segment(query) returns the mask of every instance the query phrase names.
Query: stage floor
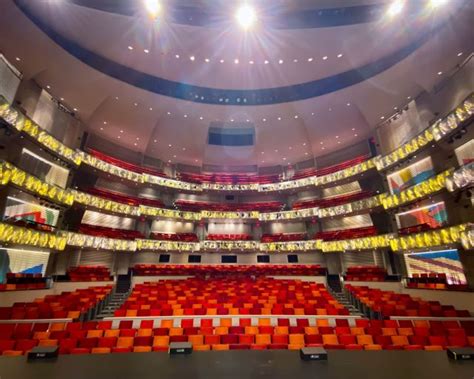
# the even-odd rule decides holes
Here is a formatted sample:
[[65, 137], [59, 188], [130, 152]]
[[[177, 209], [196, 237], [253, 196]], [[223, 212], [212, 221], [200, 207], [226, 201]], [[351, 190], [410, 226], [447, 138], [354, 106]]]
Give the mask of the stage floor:
[[290, 378], [333, 379], [337, 378], [358, 379], [432, 379], [436, 378], [453, 379], [474, 379], [474, 361], [457, 362], [449, 360], [445, 352], [403, 351], [329, 351], [329, 360], [308, 362], [300, 360], [298, 351], [279, 351], [237, 351], [195, 352], [191, 355], [170, 356], [166, 353], [132, 353], [124, 354], [60, 356], [57, 361], [27, 363], [25, 357], [0, 357], [0, 379], [7, 379], [53, 378], [64, 379], [105, 379], [109, 378], [152, 379], [224, 379], [269, 378], [273, 379]]

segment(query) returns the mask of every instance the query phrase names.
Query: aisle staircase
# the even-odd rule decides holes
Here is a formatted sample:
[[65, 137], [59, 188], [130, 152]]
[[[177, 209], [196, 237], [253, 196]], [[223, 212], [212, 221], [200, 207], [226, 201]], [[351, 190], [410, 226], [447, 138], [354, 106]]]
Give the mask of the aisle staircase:
[[327, 280], [328, 290], [331, 294], [338, 302], [346, 307], [349, 311], [351, 316], [358, 316], [365, 317], [360, 311], [360, 310], [353, 306], [348, 297], [344, 291], [341, 285], [341, 281], [339, 275], [331, 275], [327, 274]]
[[115, 310], [119, 309], [123, 303], [127, 300], [131, 290], [131, 278], [130, 274], [126, 275], [118, 275], [115, 288], [110, 300], [107, 304], [96, 317], [97, 321], [107, 317], [113, 317]]

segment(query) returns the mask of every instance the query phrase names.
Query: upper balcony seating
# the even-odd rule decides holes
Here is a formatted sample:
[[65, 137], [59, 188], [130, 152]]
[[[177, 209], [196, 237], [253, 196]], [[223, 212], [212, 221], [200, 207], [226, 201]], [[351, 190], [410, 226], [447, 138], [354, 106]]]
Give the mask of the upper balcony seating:
[[293, 175], [291, 179], [293, 180], [305, 178], [313, 176], [322, 176], [326, 175], [354, 166], [367, 160], [369, 157], [368, 155], [364, 155], [355, 158], [335, 165], [322, 168], [312, 168], [298, 171]]
[[235, 184], [264, 184], [278, 182], [280, 179], [280, 175], [267, 175], [245, 174], [225, 174], [221, 173], [217, 174], [207, 174], [185, 173], [179, 173], [179, 178], [185, 181], [202, 184], [203, 183]]
[[21, 302], [15, 303], [10, 307], [0, 307], [0, 320], [21, 319], [38, 319], [67, 318], [78, 319], [81, 314], [96, 306], [98, 302], [104, 299], [112, 290], [112, 285], [107, 286], [91, 287], [84, 289], [79, 289], [72, 292], [63, 292], [58, 295], [47, 295], [43, 298], [36, 299], [34, 302]]
[[280, 211], [284, 207], [283, 203], [277, 201], [261, 202], [250, 203], [240, 204], [226, 204], [216, 203], [202, 202], [183, 200], [176, 200], [174, 205], [181, 210], [190, 211], [199, 211], [203, 210], [214, 211], [219, 211], [223, 212], [228, 211], [230, 212], [235, 211], [240, 211], [245, 212], [252, 211], [269, 212]]
[[246, 277], [233, 277], [231, 278], [193, 278], [182, 280], [163, 280], [136, 285], [126, 302], [115, 313], [115, 317], [133, 316], [210, 315], [245, 314], [304, 315], [349, 315], [348, 310], [330, 295], [323, 284], [296, 280], [280, 280], [261, 277], [254, 280]]
[[253, 236], [246, 234], [208, 234], [206, 238], [207, 240], [216, 241], [249, 241], [253, 240]]
[[344, 276], [346, 281], [385, 281], [387, 276], [387, 272], [384, 268], [376, 266], [355, 266], [349, 267], [346, 271], [346, 275]]
[[370, 227], [365, 227], [349, 229], [341, 230], [330, 231], [318, 232], [314, 235], [313, 239], [320, 239], [326, 241], [330, 241], [360, 238], [364, 237], [377, 235], [377, 229], [373, 226], [368, 226]]
[[419, 274], [415, 273], [412, 277], [407, 278], [407, 287], [415, 289], [445, 290], [465, 291], [469, 290], [468, 284], [448, 283], [447, 277], [445, 273], [423, 273]]
[[356, 298], [363, 304], [374, 312], [378, 313], [383, 317], [397, 316], [420, 317], [470, 317], [469, 311], [465, 310], [458, 310], [450, 305], [442, 305], [437, 301], [425, 301], [419, 298], [414, 298], [407, 294], [396, 293], [391, 291], [384, 291], [363, 286], [358, 286], [346, 285], [345, 287], [349, 292], [351, 296]]
[[234, 276], [239, 274], [246, 277], [266, 275], [277, 275], [313, 276], [326, 274], [326, 269], [318, 265], [274, 265], [270, 264], [262, 265], [234, 265], [230, 266], [226, 265], [181, 265], [163, 264], [159, 265], [147, 264], [139, 264], [134, 266], [133, 270], [134, 276], [154, 276], [177, 275], [196, 275], [200, 276], [215, 275], [222, 276], [228, 274]]
[[195, 351], [224, 350], [268, 350], [281, 349], [298, 350], [303, 347], [323, 347], [327, 349], [364, 350], [415, 350], [438, 351], [451, 347], [474, 347], [474, 321], [385, 320], [347, 319], [304, 318], [300, 316], [296, 319], [279, 317], [275, 320], [268, 318], [261, 318], [256, 321], [249, 317], [238, 318], [238, 325], [233, 324], [230, 317], [214, 318], [190, 318], [179, 320], [168, 319], [156, 320], [151, 319], [138, 321], [120, 320], [118, 327], [113, 328], [112, 321], [96, 321], [61, 323], [18, 323], [0, 324], [0, 356], [16, 356], [24, 354], [36, 346], [59, 346], [59, 354], [99, 354], [133, 352], [168, 351], [170, 342], [191, 342]]
[[119, 167], [135, 172], [140, 173], [144, 173], [156, 176], [167, 177], [162, 171], [137, 165], [115, 158], [103, 153], [93, 149], [88, 149], [88, 153], [106, 162]]
[[301, 209], [318, 207], [323, 208], [331, 207], [340, 205], [352, 202], [374, 196], [374, 193], [371, 191], [360, 191], [360, 192], [324, 199], [320, 199], [302, 200], [294, 202], [292, 208], [295, 209]]
[[76, 267], [72, 267], [68, 269], [67, 274], [70, 281], [77, 282], [100, 281], [112, 281], [113, 279], [108, 268], [104, 266], [78, 266]]
[[6, 220], [6, 221], [11, 224], [21, 227], [29, 228], [45, 232], [53, 232], [55, 231], [55, 227], [51, 225], [38, 222], [32, 220], [24, 219], [26, 218], [18, 219], [10, 218]]
[[160, 233], [155, 232], [151, 233], [150, 238], [156, 240], [171, 241], [192, 242], [199, 242], [199, 240], [196, 234], [194, 233]]
[[281, 242], [302, 241], [307, 239], [307, 237], [306, 233], [279, 233], [277, 234], [263, 234], [261, 238], [261, 243]]
[[154, 199], [142, 198], [128, 195], [106, 190], [97, 188], [91, 188], [87, 190], [88, 193], [104, 198], [118, 202], [134, 206], [145, 205], [153, 207], [163, 208], [164, 206], [163, 202], [158, 199]]
[[422, 223], [424, 224], [420, 224], [412, 226], [399, 229], [398, 232], [399, 235], [406, 235], [419, 233], [435, 229], [428, 224], [426, 223]]
[[101, 237], [132, 240], [135, 239], [143, 239], [144, 235], [138, 231], [134, 230], [114, 229], [100, 226], [85, 224], [81, 224], [79, 230], [80, 233]]
[[13, 291], [24, 290], [47, 289], [47, 278], [43, 277], [41, 273], [36, 274], [20, 273], [6, 273], [6, 281], [4, 284], [0, 284], [0, 291]]

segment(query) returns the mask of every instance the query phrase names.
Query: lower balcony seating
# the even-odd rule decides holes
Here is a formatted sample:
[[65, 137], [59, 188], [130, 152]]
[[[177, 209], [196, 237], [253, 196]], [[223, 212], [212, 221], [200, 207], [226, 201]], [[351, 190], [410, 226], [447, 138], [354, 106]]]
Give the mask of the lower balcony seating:
[[81, 224], [79, 228], [79, 233], [81, 233], [94, 236], [118, 239], [132, 240], [137, 239], [143, 239], [144, 235], [138, 231], [134, 230], [117, 229], [105, 227], [94, 225], [85, 224]]
[[382, 317], [400, 316], [417, 317], [471, 317], [470, 312], [466, 310], [458, 310], [450, 305], [442, 305], [437, 301], [426, 301], [419, 298], [414, 298], [407, 294], [396, 293], [391, 291], [385, 291], [364, 286], [358, 286], [346, 285], [345, 287], [354, 303], [359, 303]]
[[307, 239], [307, 237], [306, 233], [280, 233], [276, 234], [263, 234], [261, 238], [261, 242], [264, 243], [281, 242], [302, 241]]
[[387, 276], [387, 272], [384, 268], [376, 266], [354, 266], [348, 268], [344, 277], [346, 281], [376, 281], [380, 282], [385, 280]]
[[113, 287], [111, 285], [107, 286], [91, 287], [84, 289], [79, 289], [72, 292], [63, 292], [58, 295], [47, 295], [32, 302], [21, 302], [15, 303], [10, 307], [0, 307], [0, 320], [40, 319], [68, 318], [77, 319], [85, 312], [94, 307], [102, 300], [111, 293]]
[[447, 277], [445, 273], [424, 273], [418, 274], [414, 273], [412, 277], [407, 278], [407, 288], [418, 289], [443, 290], [465, 291], [469, 290], [468, 284], [458, 283], [448, 283]]
[[401, 235], [406, 235], [419, 233], [432, 230], [433, 229], [429, 224], [423, 223], [425, 224], [421, 224], [403, 228], [399, 229], [398, 230], [398, 234]]
[[253, 236], [246, 234], [208, 234], [206, 238], [207, 240], [216, 241], [249, 241], [253, 240]]
[[284, 276], [311, 276], [326, 275], [326, 268], [316, 265], [273, 265], [269, 264], [263, 265], [234, 265], [230, 266], [226, 265], [181, 265], [163, 264], [159, 265], [149, 264], [139, 264], [134, 266], [133, 271], [134, 276], [162, 276], [185, 275], [208, 276], [206, 275], [219, 276], [230, 275], [234, 276], [239, 275], [248, 277], [255, 276], [275, 275]]
[[294, 202], [292, 208], [295, 209], [313, 208], [316, 207], [324, 208], [336, 206], [352, 202], [374, 196], [374, 192], [368, 191], [360, 191], [360, 192], [328, 198], [319, 199], [303, 200], [298, 201]]
[[6, 282], [0, 285], [0, 292], [5, 291], [33, 290], [40, 289], [47, 289], [47, 284], [48, 278], [43, 277], [41, 273], [36, 274], [18, 273], [6, 273]]
[[133, 321], [129, 320], [120, 321], [118, 328], [113, 328], [112, 321], [98, 321], [62, 323], [48, 323], [0, 324], [0, 355], [7, 356], [23, 355], [36, 346], [59, 346], [59, 354], [98, 354], [138, 352], [167, 352], [171, 342], [191, 342], [194, 351], [251, 350], [282, 349], [297, 350], [303, 347], [323, 347], [330, 350], [413, 350], [440, 351], [449, 347], [474, 347], [474, 321], [466, 321], [388, 320], [377, 320], [357, 319], [352, 323], [345, 319], [336, 319], [334, 325], [330, 320], [322, 318], [309, 320], [304, 318], [299, 318], [294, 322], [286, 318], [278, 318], [274, 326], [269, 318], [260, 318], [256, 323], [250, 318], [240, 318], [236, 324], [229, 318], [214, 319], [210, 318], [196, 319], [182, 319], [178, 325], [172, 319], [152, 320], [142, 320], [138, 328], [134, 328]]
[[350, 239], [360, 238], [364, 237], [377, 235], [377, 229], [373, 226], [368, 226], [370, 227], [365, 227], [349, 229], [329, 231], [318, 232], [314, 235], [313, 239], [319, 240], [330, 241]]
[[312, 168], [298, 171], [292, 176], [292, 180], [300, 179], [313, 176], [323, 176], [329, 174], [354, 166], [367, 160], [370, 157], [367, 155], [363, 155], [341, 163], [323, 168]]
[[150, 316], [237, 315], [263, 315], [267, 314], [282, 315], [348, 315], [349, 311], [332, 297], [323, 284], [296, 280], [279, 280], [261, 277], [254, 280], [244, 277], [239, 278], [235, 277], [230, 279], [218, 278], [209, 279], [199, 278], [194, 278], [182, 280], [164, 280], [136, 285], [128, 299], [114, 314], [117, 317]]
[[163, 208], [164, 204], [161, 200], [157, 199], [153, 199], [143, 198], [137, 197], [115, 192], [97, 188], [89, 188], [86, 192], [90, 193], [90, 194], [111, 200], [122, 203], [134, 206], [145, 205], [153, 207]]
[[108, 155], [93, 149], [88, 149], [88, 153], [106, 162], [133, 172], [150, 174], [151, 175], [163, 177], [168, 177], [162, 171], [133, 164]]
[[218, 211], [223, 212], [227, 211], [232, 212], [232, 211], [247, 212], [253, 211], [268, 212], [274, 212], [282, 210], [284, 207], [284, 203], [276, 201], [250, 203], [232, 204], [213, 203], [207, 202], [203, 202], [184, 200], [176, 200], [174, 204], [178, 209], [185, 211], [199, 211], [203, 210], [212, 211]]
[[108, 268], [104, 266], [78, 266], [69, 268], [67, 272], [67, 276], [70, 281], [77, 282], [102, 281], [112, 281], [113, 279]]
[[150, 234], [150, 238], [155, 240], [168, 241], [194, 242], [199, 242], [199, 240], [196, 234], [194, 233], [158, 233], [154, 232]]
[[8, 218], [7, 222], [16, 226], [34, 229], [39, 231], [50, 232], [54, 232], [56, 228], [54, 226], [31, 220], [25, 218], [13, 219], [15, 218], [10, 218], [9, 220]]
[[178, 177], [182, 180], [195, 183], [208, 183], [231, 184], [261, 184], [274, 183], [280, 181], [280, 175], [267, 175], [245, 174], [207, 174], [185, 173], [179, 173]]

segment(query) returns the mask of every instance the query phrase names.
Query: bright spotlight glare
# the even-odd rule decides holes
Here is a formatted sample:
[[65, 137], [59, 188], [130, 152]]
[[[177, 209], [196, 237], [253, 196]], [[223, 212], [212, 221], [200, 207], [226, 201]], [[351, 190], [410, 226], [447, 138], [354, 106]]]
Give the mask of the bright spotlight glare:
[[151, 16], [149, 17], [156, 18], [161, 12], [161, 5], [159, 1], [160, 0], [144, 0], [144, 4], [148, 14]]
[[389, 7], [387, 11], [387, 14], [391, 17], [393, 17], [399, 14], [403, 9], [404, 5], [404, 1], [402, 0], [395, 0]]
[[445, 4], [448, 1], [446, 0], [430, 0], [430, 5], [432, 8], [436, 8], [440, 6]]
[[254, 8], [247, 4], [243, 4], [237, 11], [236, 16], [235, 16], [237, 21], [243, 29], [247, 30], [248, 29], [254, 25], [257, 20], [257, 16], [256, 12]]

